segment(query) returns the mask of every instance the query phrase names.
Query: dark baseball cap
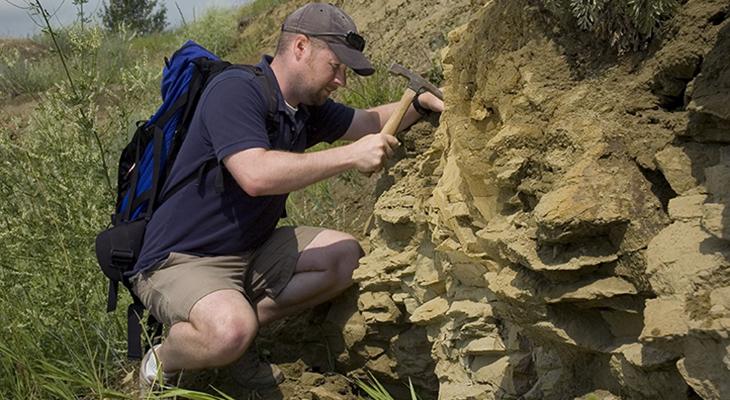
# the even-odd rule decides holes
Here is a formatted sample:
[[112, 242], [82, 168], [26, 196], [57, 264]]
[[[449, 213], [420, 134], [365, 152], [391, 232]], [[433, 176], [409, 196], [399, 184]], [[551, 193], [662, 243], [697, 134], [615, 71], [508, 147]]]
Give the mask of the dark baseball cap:
[[375, 70], [370, 62], [362, 52], [365, 46], [365, 40], [360, 36], [352, 19], [342, 10], [334, 5], [322, 3], [310, 3], [301, 7], [289, 15], [285, 20], [282, 26], [284, 32], [298, 33], [317, 38], [327, 43], [329, 47], [341, 61], [358, 74], [364, 76], [373, 74]]

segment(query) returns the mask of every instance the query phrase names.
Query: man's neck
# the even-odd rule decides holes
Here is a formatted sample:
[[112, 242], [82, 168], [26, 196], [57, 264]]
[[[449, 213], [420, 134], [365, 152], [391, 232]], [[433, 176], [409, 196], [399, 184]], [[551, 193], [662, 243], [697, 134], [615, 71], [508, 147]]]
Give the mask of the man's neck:
[[270, 66], [279, 85], [284, 100], [289, 104], [297, 108], [300, 103], [300, 100], [293, 89], [293, 85], [291, 83], [291, 74], [285, 65], [285, 61], [280, 57], [275, 56], [270, 64]]

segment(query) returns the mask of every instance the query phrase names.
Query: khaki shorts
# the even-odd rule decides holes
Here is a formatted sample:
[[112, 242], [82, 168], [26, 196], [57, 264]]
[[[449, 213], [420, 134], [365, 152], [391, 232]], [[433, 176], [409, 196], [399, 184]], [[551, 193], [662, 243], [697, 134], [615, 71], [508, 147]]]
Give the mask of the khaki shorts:
[[177, 322], [188, 320], [191, 309], [203, 297], [218, 290], [231, 289], [239, 291], [254, 305], [265, 295], [274, 299], [281, 293], [292, 277], [300, 254], [309, 243], [324, 229], [309, 227], [282, 227], [275, 230], [271, 237], [256, 250], [237, 255], [203, 257], [173, 252], [157, 267], [139, 274], [132, 279], [133, 289], [142, 302], [158, 320], [169, 326]]

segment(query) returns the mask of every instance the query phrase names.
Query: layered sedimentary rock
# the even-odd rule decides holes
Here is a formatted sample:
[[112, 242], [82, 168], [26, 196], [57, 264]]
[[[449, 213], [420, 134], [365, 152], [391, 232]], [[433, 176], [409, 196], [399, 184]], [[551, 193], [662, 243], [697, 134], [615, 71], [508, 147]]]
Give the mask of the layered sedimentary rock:
[[655, 399], [730, 398], [730, 74], [730, 10], [726, 1], [689, 1], [681, 7], [666, 38], [638, 56], [616, 57], [598, 52], [584, 36], [558, 24], [539, 7], [525, 0], [499, 0], [473, 5], [470, 21], [450, 33], [448, 48], [444, 53], [446, 105], [437, 131], [422, 123], [401, 139], [418, 147], [390, 169], [384, 181], [392, 183], [376, 203], [374, 228], [370, 232], [371, 250], [354, 276], [360, 287], [356, 313], [341, 313], [339, 319], [347, 349], [339, 356], [342, 361], [362, 359], [367, 369], [397, 380], [410, 378], [426, 392], [432, 391], [443, 399], [523, 398], [528, 399], [600, 398]]

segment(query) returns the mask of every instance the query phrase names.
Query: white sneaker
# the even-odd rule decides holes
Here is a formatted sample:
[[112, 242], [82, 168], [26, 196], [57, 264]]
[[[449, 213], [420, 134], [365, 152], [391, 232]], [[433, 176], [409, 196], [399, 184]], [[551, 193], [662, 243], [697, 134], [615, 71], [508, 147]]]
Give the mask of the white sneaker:
[[159, 371], [160, 364], [155, 353], [160, 346], [160, 343], [149, 349], [143, 358], [140, 364], [139, 375], [139, 390], [140, 398], [146, 398], [150, 392], [157, 391], [164, 388], [169, 388], [177, 382], [178, 373], [167, 373]]

